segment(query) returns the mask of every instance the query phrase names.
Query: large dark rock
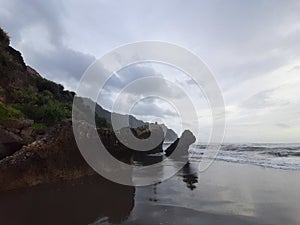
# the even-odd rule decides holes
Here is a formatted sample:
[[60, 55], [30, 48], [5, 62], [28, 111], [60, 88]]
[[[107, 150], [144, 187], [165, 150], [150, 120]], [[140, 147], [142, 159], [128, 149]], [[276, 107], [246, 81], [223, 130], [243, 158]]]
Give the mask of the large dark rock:
[[[164, 133], [162, 129], [159, 125], [149, 124], [151, 125], [144, 125], [140, 127], [134, 128], [123, 128], [120, 130], [121, 134], [121, 138], [126, 142], [130, 143], [131, 147], [130, 151], [131, 151], [135, 154], [149, 154], [162, 153], [163, 149]], [[145, 140], [145, 142], [141, 142], [129, 141], [129, 139], [130, 141], [133, 133], [133, 136], [140, 140]], [[150, 150], [145, 150], [148, 149]]]
[[[5, 158], [0, 161], [0, 189], [12, 189], [37, 185], [37, 184], [58, 182], [64, 180], [70, 180], [79, 178], [84, 176], [95, 175], [94, 171], [86, 162], [83, 158], [77, 146], [73, 131], [72, 120], [66, 120], [61, 123], [50, 130], [40, 139], [31, 143], [23, 147], [12, 155]], [[76, 122], [76, 126], [80, 128], [82, 137], [88, 137], [91, 139], [100, 137], [105, 147], [113, 156], [119, 160], [129, 164], [135, 155], [142, 154], [145, 160], [147, 160], [147, 155], [163, 151], [162, 146], [162, 142], [152, 150], [143, 153], [130, 149], [119, 141], [112, 129], [98, 129], [98, 135], [90, 137], [88, 129], [93, 129], [90, 125], [84, 122]], [[132, 132], [134, 136], [140, 139], [145, 139], [149, 137], [150, 133], [163, 138], [163, 130], [158, 126], [150, 129], [146, 126], [139, 128], [129, 128], [128, 132]], [[183, 140], [182, 143], [179, 138], [177, 142], [170, 146], [166, 152], [169, 156], [175, 144], [186, 151], [191, 143], [195, 141], [193, 136], [190, 131], [185, 131], [182, 136]], [[119, 172], [120, 168], [113, 168], [115, 170]]]
[[194, 143], [196, 140], [196, 139], [192, 132], [188, 130], [185, 130], [179, 139], [178, 137], [177, 140], [168, 147], [165, 152], [166, 156], [168, 157], [177, 149], [179, 150], [175, 156], [175, 157], [186, 156], [188, 155], [188, 150], [190, 145]]
[[[10, 155], [11, 155], [22, 148], [23, 144], [17, 141], [16, 142], [4, 143], [0, 143], [0, 160]], [[0, 134], [1, 136], [1, 131]]]
[[62, 180], [74, 179], [85, 175], [94, 174], [93, 170], [88, 166], [82, 157], [78, 149], [73, 135], [72, 124], [70, 120], [68, 120], [56, 126], [42, 138], [24, 147], [11, 156], [5, 158], [0, 161], [0, 189], [12, 189], [37, 185], [37, 184], [54, 182]]
[[33, 121], [31, 120], [23, 120], [19, 119], [21, 120], [12, 120], [0, 121], [0, 160], [7, 156], [11, 155], [22, 148], [22, 146], [26, 145], [32, 142], [33, 140], [32, 132], [32, 128], [30, 127], [33, 123]]
[[[72, 120], [66, 120], [53, 128], [45, 134], [43, 138], [23, 147], [12, 155], [5, 158], [0, 161], [0, 189], [12, 189], [37, 185], [37, 184], [57, 182], [63, 180], [70, 180], [90, 175], [96, 174], [83, 158], [78, 148], [74, 137], [72, 124]], [[100, 137], [110, 153], [118, 159], [126, 163], [129, 163], [133, 153], [130, 149], [118, 142], [112, 130], [110, 129], [97, 129]], [[82, 125], [82, 135], [89, 135]], [[88, 137], [91, 138], [99, 138], [98, 137]], [[90, 125], [85, 124], [86, 127]]]

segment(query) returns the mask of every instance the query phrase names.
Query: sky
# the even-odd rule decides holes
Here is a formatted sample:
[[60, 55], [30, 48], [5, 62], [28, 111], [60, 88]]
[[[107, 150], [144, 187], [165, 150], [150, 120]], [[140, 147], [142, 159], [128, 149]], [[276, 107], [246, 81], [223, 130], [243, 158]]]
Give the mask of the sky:
[[[42, 76], [62, 84], [69, 90], [76, 90], [79, 80], [87, 68], [104, 54], [121, 45], [144, 40], [158, 40], [176, 44], [192, 51], [206, 64], [215, 77], [222, 92], [225, 104], [226, 122], [225, 142], [300, 142], [300, 5], [300, 1], [262, 0], [229, 0], [189, 1], [177, 0], [153, 1], [135, 0], [118, 1], [102, 0], [76, 1], [0, 0], [0, 25], [10, 36], [12, 46], [21, 51], [26, 63], [36, 69]], [[193, 130], [199, 131], [200, 140], [208, 140], [211, 130], [212, 119], [210, 107], [201, 88], [192, 83], [188, 76], [182, 72], [169, 66], [152, 63], [144, 63], [125, 68], [112, 75], [98, 100], [103, 107], [111, 109], [117, 95], [124, 87], [140, 77], [154, 76], [163, 77], [172, 81], [185, 90], [195, 106], [197, 113], [198, 121], [184, 121]], [[125, 92], [122, 102], [126, 105], [133, 104], [132, 112], [136, 117], [149, 121], [161, 121], [180, 133], [180, 116], [174, 106], [185, 101], [176, 90], [169, 90], [167, 82], [153, 85], [159, 97], [167, 90], [170, 102], [158, 97], [147, 97], [136, 103], [130, 101], [136, 92]]]

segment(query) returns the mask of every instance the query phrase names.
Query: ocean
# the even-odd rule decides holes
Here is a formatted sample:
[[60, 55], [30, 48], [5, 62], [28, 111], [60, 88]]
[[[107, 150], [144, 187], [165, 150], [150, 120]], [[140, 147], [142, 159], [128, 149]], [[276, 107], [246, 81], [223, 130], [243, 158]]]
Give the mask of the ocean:
[[[215, 160], [218, 160], [236, 163], [249, 164], [265, 167], [280, 169], [293, 170], [300, 170], [300, 143], [288, 143], [290, 144], [282, 143], [251, 143], [249, 144], [223, 144], [215, 158]], [[206, 156], [206, 145], [201, 143], [196, 144], [190, 149], [191, 161], [196, 161], [200, 160]]]

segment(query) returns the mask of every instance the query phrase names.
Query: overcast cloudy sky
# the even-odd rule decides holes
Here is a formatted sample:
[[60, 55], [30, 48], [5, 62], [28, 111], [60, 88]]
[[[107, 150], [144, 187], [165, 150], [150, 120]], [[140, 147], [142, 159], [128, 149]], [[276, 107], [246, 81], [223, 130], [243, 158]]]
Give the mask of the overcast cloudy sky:
[[[147, 40], [160, 40], [177, 44], [193, 51], [205, 62], [214, 74], [222, 91], [225, 102], [227, 127], [225, 141], [230, 142], [300, 142], [300, 1], [265, 0], [193, 1], [174, 0], [156, 1], [131, 0], [121, 1], [100, 0], [82, 1], [44, 1], [0, 0], [0, 26], [7, 31], [11, 39], [11, 45], [22, 52], [26, 62], [47, 78], [63, 84], [67, 89], [76, 90], [81, 75], [92, 62], [115, 47], [131, 42]], [[125, 85], [139, 77], [152, 75], [172, 77], [177, 84], [184, 86], [189, 83], [179, 72], [161, 65], [143, 64], [124, 69], [112, 77], [98, 102], [109, 109], [113, 103], [116, 93]], [[161, 99], [149, 98], [137, 103], [132, 112], [141, 119], [156, 120], [160, 117], [169, 126], [179, 131], [177, 114], [173, 107]], [[208, 106], [202, 98], [198, 98], [197, 87], [192, 84], [187, 89], [196, 102], [203, 137], [208, 136], [211, 118]], [[169, 94], [175, 101], [179, 99], [175, 92]], [[163, 87], [158, 86], [157, 91], [164, 91]]]

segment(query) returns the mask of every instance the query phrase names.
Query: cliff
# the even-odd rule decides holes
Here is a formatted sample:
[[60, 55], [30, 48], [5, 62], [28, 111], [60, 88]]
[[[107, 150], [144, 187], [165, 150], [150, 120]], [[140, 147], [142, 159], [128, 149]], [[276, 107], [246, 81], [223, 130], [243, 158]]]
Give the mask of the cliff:
[[[0, 27], [0, 172], [0, 189], [12, 189], [33, 186], [44, 183], [58, 182], [62, 180], [69, 180], [96, 174], [87, 164], [80, 153], [74, 137], [71, 118], [72, 106], [75, 93], [65, 90], [63, 86], [41, 77], [37, 71], [25, 64], [20, 52], [9, 46], [9, 39], [6, 33]], [[119, 141], [110, 124], [111, 113], [97, 104], [95, 118], [98, 134], [107, 149], [115, 158], [126, 163], [130, 163], [137, 156], [149, 161], [148, 154], [163, 153], [163, 141], [167, 138], [179, 140], [174, 132], [161, 124], [153, 125], [150, 132], [149, 124], [129, 115], [129, 127], [120, 127], [118, 132], [123, 132], [123, 138], [127, 139], [132, 132], [138, 139], [147, 139], [152, 133], [162, 141], [146, 152], [140, 152], [127, 147]], [[195, 140], [189, 136], [182, 146], [184, 156], [187, 154], [188, 146]], [[90, 111], [89, 105], [92, 101], [82, 98], [82, 103], [87, 105], [81, 109]], [[171, 145], [166, 152], [171, 155], [177, 145]], [[85, 126], [89, 126], [90, 121], [84, 121]], [[86, 112], [78, 112], [83, 114]]]

